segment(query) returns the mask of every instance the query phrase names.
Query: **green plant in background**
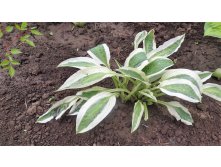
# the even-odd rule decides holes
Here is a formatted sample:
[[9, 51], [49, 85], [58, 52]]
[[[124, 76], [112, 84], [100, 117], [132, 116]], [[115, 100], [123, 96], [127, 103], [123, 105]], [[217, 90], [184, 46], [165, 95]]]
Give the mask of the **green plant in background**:
[[[214, 37], [221, 38], [221, 22], [206, 22], [204, 26], [204, 36], [210, 36]], [[212, 76], [218, 78], [216, 79], [221, 79], [221, 69], [219, 68], [214, 71]]]
[[[82, 28], [87, 24], [84, 22], [73, 22], [74, 26], [81, 28]], [[73, 26], [72, 30], [74, 28]]]
[[0, 24], [0, 39], [2, 46], [0, 49], [0, 68], [4, 68], [3, 69], [8, 71], [9, 74], [12, 78], [15, 74], [15, 71], [14, 66], [21, 64], [15, 59], [15, 56], [20, 54], [22, 53], [20, 48], [22, 44], [26, 44], [32, 47], [35, 47], [35, 45], [31, 38], [33, 36], [38, 35], [42, 35], [42, 33], [37, 30], [37, 27], [29, 27], [27, 23], [23, 22], [24, 23], [16, 24], [6, 24], [4, 25]]
[[221, 38], [221, 22], [206, 22], [204, 25], [204, 36], [210, 36], [214, 37]]
[[212, 77], [213, 76], [216, 77], [219, 81], [221, 78], [221, 68], [217, 68], [213, 73]]
[[53, 119], [59, 119], [65, 114], [73, 116], [76, 115], [76, 133], [82, 133], [87, 132], [97, 125], [110, 113], [114, 106], [118, 97], [124, 102], [130, 102], [135, 103], [133, 111], [131, 132], [134, 132], [140, 124], [142, 116], [146, 122], [148, 119], [148, 106], [155, 104], [159, 104], [165, 106], [171, 115], [182, 122], [188, 125], [192, 125], [193, 121], [192, 117], [188, 109], [176, 101], [169, 102], [161, 100], [161, 97], [165, 95], [173, 96], [194, 103], [201, 102], [202, 94], [209, 96], [217, 100], [221, 101], [221, 86], [210, 83], [204, 84], [204, 82], [210, 78], [213, 73], [206, 71], [194, 71], [187, 69], [167, 69], [174, 65], [174, 62], [168, 57], [178, 50], [184, 40], [184, 35], [178, 36], [169, 40], [157, 48], [155, 41], [154, 30], [148, 31], [142, 31], [136, 35], [134, 43], [134, 49], [126, 59], [124, 66], [116, 61], [119, 68], [113, 71], [110, 66], [110, 52], [108, 46], [104, 44], [99, 45], [91, 49], [87, 52], [90, 57], [79, 57], [66, 60], [60, 63], [58, 67], [72, 67], [80, 69], [63, 83], [64, 84], [57, 90], [60, 91], [71, 89], [78, 89], [88, 87], [106, 78], [112, 78], [115, 88], [107, 88], [96, 86], [81, 90], [72, 96], [69, 96], [60, 101], [56, 102], [47, 112], [38, 118], [37, 123], [45, 123]]

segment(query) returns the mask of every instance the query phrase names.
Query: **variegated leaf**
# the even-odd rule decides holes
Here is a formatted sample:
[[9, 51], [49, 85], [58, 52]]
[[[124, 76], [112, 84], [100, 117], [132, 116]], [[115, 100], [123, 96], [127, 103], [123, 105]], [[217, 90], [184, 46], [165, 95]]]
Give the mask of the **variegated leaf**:
[[77, 115], [76, 126], [76, 132], [79, 133], [83, 133], [90, 130], [96, 126], [98, 124], [110, 113], [114, 106], [116, 102], [116, 96], [108, 92], [101, 92], [92, 97], [82, 106]]
[[107, 88], [99, 87], [100, 86], [95, 86], [90, 88], [77, 92], [76, 95], [84, 97], [88, 99], [100, 92], [107, 90]]
[[160, 83], [159, 87], [162, 92], [166, 94], [171, 96], [175, 96], [184, 100], [195, 103], [200, 102], [201, 102], [201, 94], [199, 90], [191, 81], [184, 79], [171, 79], [169, 80], [165, 80], [161, 82]]
[[144, 106], [141, 101], [137, 101], [134, 106], [134, 108], [132, 118], [132, 126], [131, 133], [133, 132], [139, 127], [141, 119], [143, 115], [144, 111]]
[[187, 69], [170, 69], [172, 70], [167, 70], [163, 75], [161, 78], [162, 82], [163, 80], [176, 79], [185, 79], [191, 81], [200, 91], [201, 93], [202, 91], [202, 82], [200, 78], [194, 71]]
[[157, 100], [153, 93], [154, 92], [152, 92], [148, 89], [144, 89], [140, 91], [139, 92], [139, 93], [151, 99], [156, 102]]
[[156, 45], [154, 31], [153, 29], [149, 31], [146, 37], [143, 41], [143, 43], [144, 49], [146, 53], [150, 53], [152, 51], [156, 49]]
[[99, 63], [105, 65], [105, 66], [110, 67], [110, 51], [107, 45], [106, 44], [102, 44], [100, 45], [99, 45], [93, 48], [86, 52], [91, 56], [91, 57]]
[[204, 72], [199, 71], [195, 71], [196, 74], [197, 72], [197, 74], [200, 78], [202, 82], [204, 82], [211, 78], [212, 74], [211, 72], [207, 71], [202, 71]]
[[142, 69], [148, 62], [146, 55], [146, 54], [143, 49], [139, 48], [137, 49], [130, 53], [130, 54], [127, 58], [124, 65], [126, 67], [130, 67]]
[[153, 78], [153, 77], [158, 75], [159, 74], [160, 74], [166, 70], [168, 68], [174, 65], [172, 60], [168, 59], [169, 58], [158, 57], [156, 58], [155, 58], [146, 66], [141, 70], [146, 74], [149, 79]]
[[68, 115], [77, 115], [77, 114], [79, 111], [81, 107], [86, 101], [85, 99], [88, 99], [103, 91], [107, 90], [107, 89], [102, 87], [96, 86], [93, 87], [85, 90], [80, 91], [76, 93], [76, 96], [80, 97], [79, 101], [72, 106]]
[[208, 83], [204, 85], [203, 86], [203, 94], [204, 94], [216, 100], [221, 102], [221, 85], [219, 85], [212, 83]]
[[68, 116], [73, 116], [77, 115], [79, 111], [82, 106], [86, 101], [82, 99], [79, 99], [71, 108], [68, 114]]
[[37, 122], [40, 123], [45, 123], [55, 118], [55, 119], [59, 119], [62, 115], [76, 103], [78, 99], [76, 96], [69, 96], [65, 98], [64, 99], [57, 102], [45, 113], [37, 119]]
[[123, 74], [127, 76], [138, 80], [146, 83], [148, 80], [146, 76], [145, 77], [145, 73], [135, 68], [129, 67], [123, 67], [117, 70], [119, 71]]
[[134, 49], [137, 49], [140, 43], [145, 39], [147, 35], [147, 31], [141, 31], [143, 32], [139, 32], [135, 37], [134, 44]]
[[88, 68], [80, 70], [67, 79], [65, 82], [58, 90], [59, 91], [67, 89], [73, 89], [82, 88], [93, 85], [94, 84], [108, 77], [114, 76], [116, 73], [112, 71], [105, 67], [90, 67], [92, 68]]
[[185, 36], [186, 35], [182, 35], [178, 36], [169, 40], [162, 45], [160, 46], [156, 49], [150, 52], [148, 55], [149, 58], [158, 57], [168, 57], [177, 51], [181, 45], [184, 40]]
[[72, 67], [80, 69], [88, 68], [89, 67], [100, 66], [100, 64], [98, 62], [91, 58], [87, 57], [78, 57], [74, 58], [71, 58], [64, 61], [59, 64], [58, 67]]
[[179, 120], [185, 124], [188, 125], [192, 125], [193, 121], [192, 117], [190, 113], [187, 108], [186, 108], [178, 102], [174, 101], [170, 101], [172, 102], [165, 102], [163, 103], [167, 108], [170, 114], [175, 117], [178, 122]]

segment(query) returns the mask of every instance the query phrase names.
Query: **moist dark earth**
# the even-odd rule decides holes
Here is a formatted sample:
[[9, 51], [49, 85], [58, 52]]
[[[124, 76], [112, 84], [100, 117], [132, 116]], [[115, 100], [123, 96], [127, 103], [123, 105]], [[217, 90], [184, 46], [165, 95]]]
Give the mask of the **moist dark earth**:
[[[84, 28], [73, 27], [73, 23], [30, 23], [39, 27], [44, 36], [35, 39], [36, 47], [32, 48], [24, 46], [22, 49], [23, 54], [17, 57], [22, 64], [16, 68], [16, 74], [14, 78], [10, 78], [5, 71], [0, 71], [0, 145], [95, 145], [114, 145], [118, 146], [125, 145], [221, 145], [221, 103], [204, 96], [202, 103], [198, 104], [193, 104], [172, 98], [179, 101], [188, 108], [191, 113], [194, 120], [193, 126], [188, 126], [176, 121], [174, 118], [169, 115], [166, 108], [154, 105], [149, 108], [150, 114], [148, 122], [142, 121], [138, 130], [132, 134], [130, 132], [131, 128], [132, 104], [123, 104], [119, 102], [109, 116], [100, 124], [95, 128], [87, 133], [75, 135], [75, 116], [71, 117], [64, 117], [58, 121], [52, 121], [47, 124], [39, 124], [35, 123], [37, 118], [42, 114], [57, 100], [59, 100], [68, 95], [74, 94], [76, 91], [66, 91], [54, 93], [68, 77], [77, 70], [73, 68], [55, 68], [59, 63], [64, 60], [72, 57], [87, 56], [86, 51], [98, 44], [105, 43], [109, 46], [112, 58], [116, 58], [119, 62], [123, 63], [126, 58], [133, 49], [132, 42], [136, 33], [142, 30], [146, 30], [155, 29], [156, 39], [158, 46], [167, 40], [178, 35], [185, 33], [186, 37], [184, 42], [178, 52], [177, 52], [170, 57], [177, 62], [174, 68], [184, 68], [196, 70], [210, 70], [212, 71], [221, 66], [221, 41], [215, 38], [203, 36], [203, 23], [87, 23]], [[111, 80], [107, 79], [98, 85], [109, 87], [113, 86]], [[221, 84], [221, 82], [213, 78], [209, 82]], [[117, 67], [112, 59], [113, 68]], [[171, 98], [163, 98], [169, 101]]]

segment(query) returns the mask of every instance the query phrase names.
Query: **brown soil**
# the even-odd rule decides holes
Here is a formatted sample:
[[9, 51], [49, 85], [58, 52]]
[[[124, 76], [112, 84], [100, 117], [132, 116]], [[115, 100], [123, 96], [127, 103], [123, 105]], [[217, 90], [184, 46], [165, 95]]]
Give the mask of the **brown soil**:
[[[136, 33], [142, 30], [149, 30], [153, 28], [156, 30], [156, 38], [158, 45], [174, 36], [186, 33], [186, 39], [179, 51], [172, 56], [173, 59], [177, 59], [176, 67], [198, 70], [213, 70], [221, 66], [221, 42], [215, 38], [203, 37], [203, 23], [89, 23], [83, 28], [74, 28], [72, 31], [72, 23], [38, 23], [40, 30], [46, 35], [37, 39], [37, 48], [23, 47], [24, 54], [18, 57], [21, 63], [14, 78], [10, 79], [5, 72], [0, 71], [0, 145], [221, 145], [221, 103], [215, 101], [205, 96], [202, 104], [193, 104], [181, 101], [185, 106], [189, 108], [195, 122], [193, 126], [187, 126], [177, 121], [169, 115], [165, 108], [154, 106], [150, 107], [150, 119], [146, 122], [142, 122], [137, 132], [130, 134], [131, 125], [132, 105], [118, 103], [113, 112], [99, 125], [88, 133], [75, 135], [75, 117], [65, 117], [59, 121], [52, 121], [47, 124], [36, 124], [35, 122], [38, 117], [48, 109], [53, 101], [74, 93], [74, 91], [67, 91], [59, 93], [53, 93], [70, 75], [76, 71], [75, 69], [62, 68], [58, 69], [56, 67], [60, 62], [68, 58], [76, 56], [84, 56], [89, 48], [101, 43], [107, 43], [110, 48], [112, 56], [122, 62], [133, 49], [131, 44]], [[109, 87], [113, 85], [106, 79], [101, 85]], [[210, 82], [221, 83], [221, 82], [211, 78]], [[53, 31], [53, 36], [48, 34]]]

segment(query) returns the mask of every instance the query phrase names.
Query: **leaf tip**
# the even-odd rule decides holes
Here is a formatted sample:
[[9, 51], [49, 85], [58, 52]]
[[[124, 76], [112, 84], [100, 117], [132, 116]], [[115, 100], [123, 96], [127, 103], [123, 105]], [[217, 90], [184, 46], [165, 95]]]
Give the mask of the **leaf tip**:
[[135, 129], [131, 129], [131, 133], [134, 133]]

